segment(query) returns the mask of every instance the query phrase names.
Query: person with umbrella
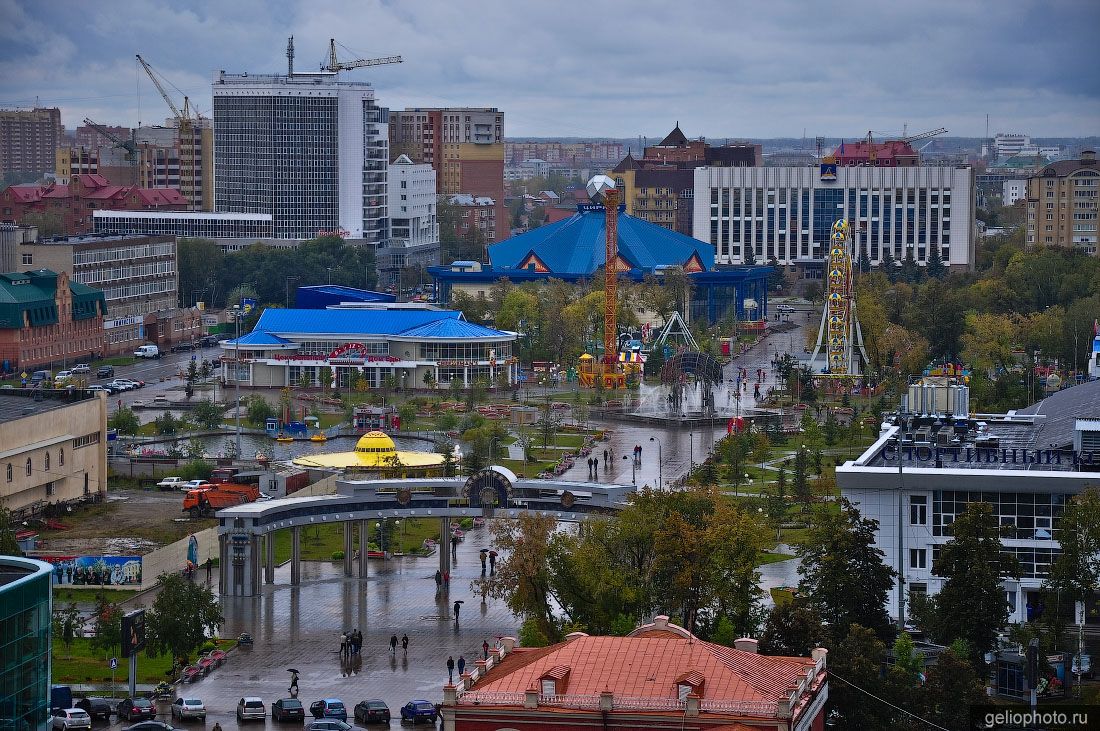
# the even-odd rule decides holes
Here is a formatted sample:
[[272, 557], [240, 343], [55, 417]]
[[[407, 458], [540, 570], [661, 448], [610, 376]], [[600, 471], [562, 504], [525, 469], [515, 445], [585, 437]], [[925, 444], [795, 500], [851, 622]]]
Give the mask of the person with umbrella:
[[292, 675], [290, 686], [288, 690], [292, 698], [297, 698], [299, 687], [298, 683], [299, 675], [299, 671], [293, 668], [287, 669]]
[[495, 573], [495, 568], [496, 560], [498, 553], [494, 550], [490, 550], [488, 554], [489, 557], [490, 573], [493, 574]]
[[453, 607], [455, 626], [458, 627], [459, 623], [459, 617], [461, 605], [465, 602], [462, 600], [455, 600]]
[[486, 574], [486, 565], [488, 554], [488, 548], [481, 548], [479, 554], [480, 554], [481, 568], [482, 575]]

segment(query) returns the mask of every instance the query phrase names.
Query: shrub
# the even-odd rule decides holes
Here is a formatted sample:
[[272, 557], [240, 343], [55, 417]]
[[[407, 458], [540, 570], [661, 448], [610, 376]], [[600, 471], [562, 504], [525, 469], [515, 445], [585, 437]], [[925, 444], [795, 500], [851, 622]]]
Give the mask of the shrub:
[[533, 617], [525, 620], [521, 626], [519, 633], [519, 639], [522, 647], [544, 647], [550, 644], [549, 640], [539, 627], [537, 622]]
[[340, 550], [332, 552], [332, 561], [340, 561], [344, 559], [345, 555], [344, 551]]
[[466, 517], [460, 520], [460, 526], [462, 529], [467, 531], [473, 529], [473, 518]]
[[200, 646], [199, 651], [200, 654], [205, 654], [213, 650], [217, 647], [216, 643], [212, 641], [207, 641]]

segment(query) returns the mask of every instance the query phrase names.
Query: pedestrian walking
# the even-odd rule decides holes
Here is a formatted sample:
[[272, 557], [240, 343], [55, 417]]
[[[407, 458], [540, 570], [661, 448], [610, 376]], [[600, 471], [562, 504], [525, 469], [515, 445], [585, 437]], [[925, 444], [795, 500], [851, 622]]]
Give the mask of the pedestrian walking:
[[453, 674], [455, 663], [453, 657], [449, 655], [446, 665], [448, 670], [449, 678], [449, 683], [453, 685]]
[[207, 582], [209, 583], [211, 576], [212, 563], [212, 559], [208, 557], [205, 563], [206, 574]]
[[458, 671], [460, 676], [460, 679], [463, 674], [466, 663], [464, 657], [461, 654], [457, 662]]
[[346, 656], [347, 648], [347, 632], [341, 634], [340, 641], [340, 653], [342, 656]]
[[362, 644], [362, 633], [356, 628], [353, 633], [354, 637], [353, 642], [353, 654], [357, 655], [360, 653]]
[[489, 648], [489, 644], [487, 640], [485, 640], [482, 645], [483, 653], [483, 659], [487, 661], [488, 659]]
[[459, 541], [458, 537], [452, 534], [451, 541], [452, 557], [457, 559], [457, 548]]
[[398, 643], [398, 639], [395, 633], [393, 636], [392, 634], [389, 642], [391, 649], [391, 655], [395, 657], [396, 653], [396, 648]]
[[409, 643], [409, 639], [407, 634], [403, 633], [401, 640], [401, 644], [403, 651], [405, 657], [407, 657], [407, 652]]
[[497, 552], [490, 550], [489, 554], [490, 574], [492, 576], [495, 572], [495, 567], [497, 555]]
[[212, 730], [213, 731], [222, 731], [222, 726], [221, 728], [220, 723], [216, 722]]
[[444, 586], [449, 587], [449, 583], [450, 575], [448, 571], [444, 571], [442, 575], [443, 583]]
[[443, 580], [442, 573], [439, 569], [435, 573], [435, 581], [437, 588], [437, 593], [442, 586]]
[[481, 571], [483, 575], [486, 573], [487, 555], [487, 551], [483, 550], [479, 553], [481, 564]]
[[460, 609], [463, 602], [462, 600], [456, 600], [453, 604], [453, 608], [454, 620], [456, 627], [459, 625], [459, 621]]

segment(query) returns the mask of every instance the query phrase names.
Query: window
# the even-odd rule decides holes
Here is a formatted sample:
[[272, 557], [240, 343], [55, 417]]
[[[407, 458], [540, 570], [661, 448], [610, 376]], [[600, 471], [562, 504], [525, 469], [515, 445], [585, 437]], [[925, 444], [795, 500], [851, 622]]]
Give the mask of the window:
[[6, 467], [6, 482], [13, 482], [13, 465], [9, 462]]
[[65, 463], [65, 459], [64, 448], [59, 448], [59, 457], [58, 461], [60, 467], [63, 467]]
[[33, 265], [33, 254], [29, 253], [22, 253], [22, 265]]
[[911, 569], [927, 569], [927, 549], [909, 549], [909, 564]]
[[685, 701], [690, 694], [692, 693], [694, 689], [692, 685], [688, 683], [678, 683], [677, 687], [678, 699], [681, 701]]
[[44, 456], [44, 470], [49, 472], [50, 466], [50, 456], [48, 450]]
[[28, 457], [25, 464], [25, 472], [28, 477], [32, 475], [32, 460]]
[[910, 525], [927, 525], [927, 497], [922, 495], [918, 496], [910, 496]]
[[545, 678], [541, 680], [541, 691], [542, 695], [552, 695], [556, 694], [556, 681], [551, 678]]

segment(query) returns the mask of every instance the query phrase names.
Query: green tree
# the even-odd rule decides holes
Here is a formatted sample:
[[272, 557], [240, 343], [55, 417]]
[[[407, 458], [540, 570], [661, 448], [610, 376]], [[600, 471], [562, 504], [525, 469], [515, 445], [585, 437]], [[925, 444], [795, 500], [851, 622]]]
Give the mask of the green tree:
[[224, 254], [220, 246], [214, 241], [208, 239], [180, 238], [177, 245], [178, 294], [180, 307], [189, 307], [196, 301], [207, 301], [213, 303], [216, 294], [214, 288], [220, 274], [220, 270], [223, 265]]
[[207, 429], [218, 429], [224, 420], [224, 412], [222, 408], [214, 404], [212, 400], [204, 399], [196, 403], [191, 411], [191, 415], [195, 422], [201, 427]]
[[1083, 601], [1100, 587], [1100, 488], [1090, 487], [1072, 498], [1066, 505], [1061, 521], [1061, 554], [1055, 559], [1044, 588], [1060, 601]]
[[74, 602], [70, 602], [67, 606], [53, 608], [53, 631], [54, 637], [61, 640], [65, 647], [67, 652], [71, 652], [71, 645], [83, 626], [84, 621], [79, 610]]
[[922, 691], [923, 710], [920, 714], [929, 722], [950, 729], [970, 729], [970, 710], [975, 706], [987, 702], [984, 683], [967, 660], [965, 653], [957, 652], [954, 646], [939, 654], [935, 664], [928, 668], [926, 683]]
[[157, 434], [163, 436], [170, 436], [175, 434], [179, 430], [182, 420], [177, 420], [170, 411], [166, 411], [165, 413], [154, 420], [154, 426]]
[[246, 406], [246, 418], [248, 422], [254, 426], [263, 426], [268, 418], [272, 418], [276, 416], [275, 408], [262, 396], [257, 393], [247, 397]]
[[207, 586], [189, 581], [178, 573], [164, 573], [157, 578], [158, 592], [146, 617], [147, 655], [158, 656], [167, 652], [174, 658], [189, 658], [193, 652], [218, 630], [224, 621], [219, 601]]
[[132, 409], [124, 407], [116, 411], [108, 420], [108, 426], [117, 430], [119, 434], [130, 435], [136, 434], [140, 426], [140, 422]]
[[894, 258], [889, 247], [884, 247], [880, 259], [879, 269], [890, 282], [896, 281], [897, 275], [897, 270]]
[[803, 506], [803, 511], [812, 503], [814, 498], [809, 479], [809, 456], [805, 447], [801, 447], [795, 452], [792, 481], [794, 496]]
[[319, 383], [321, 389], [326, 392], [333, 387], [333, 370], [330, 366], [326, 365], [320, 367], [318, 371]]
[[801, 577], [799, 588], [827, 623], [834, 640], [844, 637], [852, 624], [860, 624], [884, 638], [892, 634], [890, 620], [885, 610], [886, 600], [897, 573], [883, 562], [884, 553], [874, 545], [878, 521], [863, 518], [859, 510], [842, 498], [839, 511], [829, 510], [826, 505], [814, 511], [807, 539], [798, 552], [802, 560], [798, 572]]
[[825, 636], [825, 631], [820, 617], [811, 605], [807, 602], [795, 599], [787, 602], [778, 602], [769, 613], [760, 640], [760, 652], [767, 655], [802, 657], [808, 657], [813, 649], [820, 647]]
[[123, 613], [119, 605], [110, 601], [104, 594], [97, 594], [95, 607], [92, 618], [92, 636], [89, 641], [91, 647], [102, 652], [104, 657], [115, 656], [121, 652], [121, 618]]
[[444, 477], [453, 477], [455, 474], [455, 449], [453, 443], [448, 441], [444, 442], [437, 442], [434, 451], [443, 455], [443, 463]]
[[946, 273], [946, 269], [941, 256], [939, 245], [933, 242], [929, 247], [929, 251], [926, 263], [926, 273], [929, 278], [942, 279]]
[[559, 632], [551, 606], [550, 571], [548, 565], [551, 538], [556, 530], [557, 522], [554, 516], [524, 512], [516, 519], [501, 519], [493, 522], [490, 527], [494, 544], [506, 557], [498, 563], [495, 575], [480, 578], [472, 582], [472, 588], [479, 593], [484, 589], [491, 597], [503, 599], [512, 612], [533, 622], [542, 635], [552, 641], [558, 640]]
[[5, 506], [0, 503], [0, 555], [18, 556], [22, 556], [23, 553], [18, 544], [16, 539], [16, 535], [10, 510]]
[[914, 685], [919, 682], [918, 675], [924, 671], [924, 655], [916, 650], [912, 638], [908, 633], [903, 631], [899, 633], [894, 642], [893, 648], [895, 660], [894, 666], [898, 669], [907, 684]]
[[1001, 528], [990, 504], [982, 502], [971, 502], [951, 525], [952, 537], [943, 547], [932, 567], [933, 574], [945, 579], [939, 593], [931, 599], [941, 634], [936, 640], [946, 644], [960, 638], [967, 642], [970, 654], [969, 659], [975, 668], [983, 667], [983, 654], [994, 647], [997, 635], [1008, 621], [1009, 610], [1001, 583], [1006, 578], [1019, 578], [1020, 566], [1014, 555], [1004, 553], [1000, 537]]
[[882, 666], [885, 655], [885, 646], [871, 629], [852, 623], [830, 648], [828, 666], [834, 682], [830, 682], [827, 714], [835, 728], [841, 731], [862, 731], [866, 729], [896, 729], [899, 718], [892, 705], [896, 699], [895, 694], [888, 684], [889, 676], [882, 673]]

